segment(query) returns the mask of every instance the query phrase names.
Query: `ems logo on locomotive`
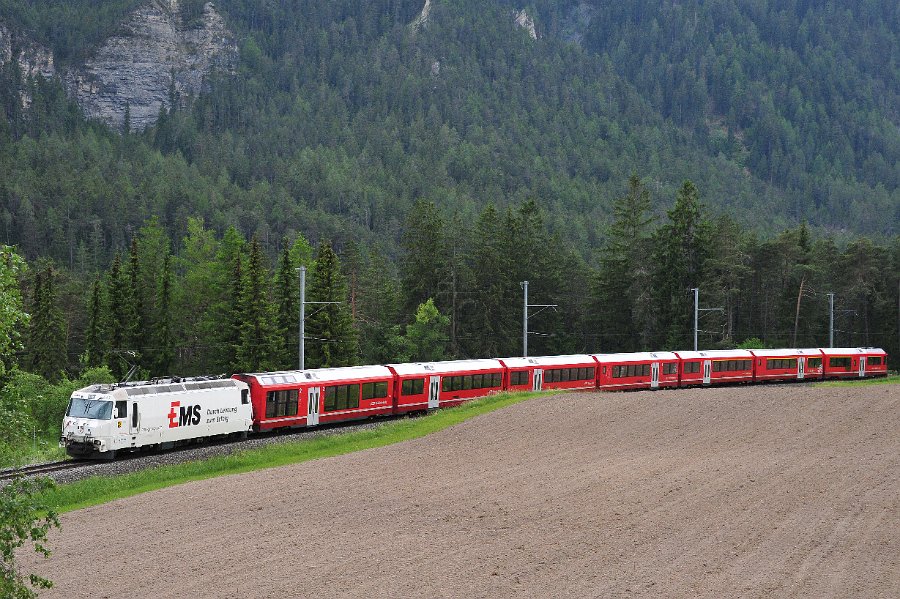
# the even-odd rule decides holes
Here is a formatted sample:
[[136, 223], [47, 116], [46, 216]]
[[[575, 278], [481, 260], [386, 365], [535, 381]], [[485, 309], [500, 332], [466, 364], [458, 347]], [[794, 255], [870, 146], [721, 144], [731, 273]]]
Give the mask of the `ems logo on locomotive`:
[[169, 428], [174, 428], [182, 426], [195, 425], [199, 424], [201, 417], [201, 405], [187, 406], [182, 407], [179, 401], [172, 401], [168, 415], [169, 423]]

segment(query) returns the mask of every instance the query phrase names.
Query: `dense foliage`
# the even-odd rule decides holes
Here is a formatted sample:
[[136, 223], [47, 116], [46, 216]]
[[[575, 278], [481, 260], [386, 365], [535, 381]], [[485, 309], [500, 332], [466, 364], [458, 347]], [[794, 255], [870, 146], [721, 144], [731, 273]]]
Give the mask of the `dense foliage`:
[[0, 489], [0, 596], [9, 599], [34, 599], [37, 595], [36, 589], [47, 589], [53, 586], [53, 582], [35, 574], [25, 575], [16, 564], [16, 551], [23, 546], [31, 546], [38, 553], [45, 557], [49, 557], [50, 551], [47, 545], [48, 535], [51, 528], [60, 526], [57, 513], [48, 507], [41, 494], [55, 487], [53, 481], [47, 477], [29, 481], [18, 478]]
[[[769, 235], [803, 221], [848, 240], [851, 232], [893, 236], [900, 216], [897, 61], [879, 59], [898, 55], [895, 3], [798, 2], [779, 7], [724, 0], [713, 3], [609, 3], [538, 2], [534, 7], [540, 40], [513, 26], [512, 3], [479, 1], [435, 2], [428, 24], [412, 28], [422, 0], [350, 0], [261, 3], [256, 0], [223, 0], [216, 4], [242, 42], [238, 73], [213, 77], [210, 89], [184, 111], [162, 112], [157, 127], [124, 138], [82, 120], [57, 83], [27, 80], [12, 62], [0, 68], [0, 97], [7, 117], [0, 125], [0, 193], [3, 242], [20, 246], [29, 259], [46, 255], [84, 273], [107, 267], [116, 252], [125, 252], [131, 232], [155, 214], [175, 244], [186, 235], [187, 216], [199, 216], [219, 234], [232, 225], [274, 257], [275, 240], [301, 232], [315, 243], [385, 240], [388, 257], [395, 260], [404, 217], [420, 198], [473, 222], [488, 203], [502, 208], [538, 197], [551, 228], [586, 258], [602, 242], [620, 180], [637, 170], [654, 190], [653, 215], [664, 216], [660, 198], [671, 197], [686, 178], [702, 188], [709, 209]], [[135, 3], [123, 1], [95, 4], [4, 0], [2, 15], [33, 30], [61, 56], [93, 47]], [[181, 3], [187, 19], [196, 18], [199, 3]], [[22, 103], [22, 88], [33, 101]]]

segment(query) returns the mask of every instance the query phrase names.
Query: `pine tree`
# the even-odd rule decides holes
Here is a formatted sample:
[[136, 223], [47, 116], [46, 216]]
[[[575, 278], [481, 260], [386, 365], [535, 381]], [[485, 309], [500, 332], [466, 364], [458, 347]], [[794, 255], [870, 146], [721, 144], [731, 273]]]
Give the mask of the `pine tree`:
[[642, 348], [648, 348], [653, 309], [650, 305], [649, 289], [650, 261], [650, 226], [654, 220], [650, 214], [651, 204], [650, 193], [635, 173], [628, 180], [628, 192], [613, 203], [613, 221], [607, 230], [607, 239], [600, 256], [600, 264], [592, 285], [593, 317], [591, 321], [592, 328], [599, 341], [598, 349], [605, 351], [632, 351]]
[[104, 316], [103, 293], [101, 280], [95, 280], [92, 286], [88, 309], [88, 321], [85, 338], [85, 350], [83, 355], [84, 367], [98, 367], [105, 363], [106, 343]]
[[[110, 349], [114, 352], [122, 352], [132, 350], [128, 346], [128, 338], [131, 328], [128, 305], [129, 300], [128, 283], [122, 271], [121, 258], [117, 252], [107, 276], [104, 329], [107, 331]], [[119, 358], [110, 358], [109, 363], [110, 368], [117, 377], [121, 377], [126, 371], [123, 360]], [[131, 362], [131, 358], [127, 358], [126, 362]]]
[[231, 277], [229, 283], [227, 301], [224, 313], [224, 325], [220, 330], [219, 343], [221, 356], [219, 362], [227, 372], [238, 372], [243, 370], [239, 355], [243, 340], [242, 335], [244, 324], [244, 298], [246, 279], [243, 267], [243, 259], [240, 254], [236, 254], [233, 259]]
[[689, 181], [685, 181], [677, 193], [674, 207], [667, 213], [669, 221], [658, 229], [654, 238], [654, 263], [657, 268], [654, 274], [654, 291], [660, 325], [665, 328], [653, 343], [653, 347], [677, 349], [692, 347], [692, 301], [691, 288], [699, 287], [703, 267], [708, 251], [709, 227], [702, 217], [698, 189]]
[[283, 340], [278, 333], [276, 322], [276, 311], [269, 296], [269, 273], [263, 262], [263, 254], [258, 241], [255, 237], [251, 240], [243, 298], [243, 321], [241, 329], [240, 344], [237, 354], [237, 360], [241, 370], [250, 372], [277, 369], [282, 354]]
[[308, 341], [307, 345], [306, 368], [348, 366], [356, 363], [358, 349], [356, 333], [353, 328], [348, 299], [347, 285], [344, 277], [341, 273], [339, 261], [329, 242], [322, 242], [318, 250], [308, 292], [309, 302], [340, 302], [316, 307], [317, 311], [307, 319], [306, 333]]
[[445, 221], [434, 203], [420, 199], [415, 202], [406, 219], [401, 243], [404, 253], [401, 262], [401, 283], [403, 291], [403, 310], [405, 314], [413, 315], [418, 306], [429, 298], [437, 297], [447, 279], [448, 265], [445, 237]]
[[174, 343], [172, 327], [172, 319], [171, 260], [168, 254], [164, 260], [163, 272], [159, 287], [159, 300], [155, 331], [155, 359], [154, 363], [155, 373], [161, 377], [171, 373], [175, 358]]
[[28, 350], [28, 369], [49, 381], [56, 382], [64, 373], [67, 357], [66, 352], [67, 343], [64, 320], [57, 303], [53, 280], [54, 275], [52, 267], [48, 265], [45, 269], [37, 272], [35, 277], [27, 346]]
[[130, 349], [138, 352], [138, 361], [145, 366], [149, 364], [144, 355], [148, 346], [148, 330], [144, 297], [145, 296], [140, 263], [137, 237], [131, 240], [129, 255], [129, 260], [127, 276], [127, 292], [126, 307], [128, 327], [126, 342]]
[[297, 336], [299, 316], [299, 299], [298, 276], [291, 254], [291, 247], [285, 238], [283, 245], [283, 249], [280, 257], [275, 279], [275, 300], [277, 312], [277, 325], [283, 351], [278, 359], [279, 369], [287, 369], [295, 362], [293, 349], [298, 344]]

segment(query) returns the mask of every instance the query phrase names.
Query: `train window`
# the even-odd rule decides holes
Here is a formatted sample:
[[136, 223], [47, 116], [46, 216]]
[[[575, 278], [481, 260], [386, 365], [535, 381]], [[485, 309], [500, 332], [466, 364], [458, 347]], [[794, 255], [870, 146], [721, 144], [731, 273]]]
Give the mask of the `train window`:
[[458, 391], [462, 389], [462, 376], [455, 376], [451, 378], [451, 391]]
[[663, 374], [668, 375], [677, 374], [677, 363], [671, 362], [673, 363], [663, 363]]
[[127, 418], [127, 400], [122, 401], [116, 401], [115, 403], [116, 413], [115, 417], [118, 419]]
[[405, 396], [422, 394], [424, 389], [424, 378], [420, 378], [416, 379], [408, 379], [401, 382], [401, 394]]
[[590, 366], [587, 370], [588, 379], [595, 379], [595, 368]]
[[464, 390], [471, 390], [473, 387], [472, 382], [473, 384], [473, 379], [472, 375], [463, 375], [462, 388]]
[[375, 383], [371, 382], [369, 383], [362, 383], [362, 400], [366, 400], [374, 398], [374, 389]]
[[524, 385], [528, 384], [528, 371], [514, 371], [510, 373], [510, 385]]
[[651, 367], [649, 364], [644, 364], [642, 367], [642, 375], [645, 376], [649, 376]]
[[360, 384], [351, 384], [349, 385], [339, 385], [326, 387], [325, 394], [325, 403], [324, 407], [325, 411], [331, 411], [358, 408], [360, 399]]
[[722, 369], [722, 362], [718, 361], [714, 361], [713, 364], [713, 371], [716, 372], [720, 372]]
[[388, 383], [383, 381], [381, 382], [376, 382], [375, 387], [374, 398], [383, 398], [387, 397], [387, 393]]
[[560, 375], [560, 381], [563, 382], [568, 382], [570, 379], [570, 369], [562, 369], [559, 371]]
[[298, 390], [282, 390], [280, 391], [271, 391], [267, 393], [266, 406], [266, 418], [286, 416], [296, 416], [298, 411]]
[[472, 389], [480, 389], [484, 387], [483, 380], [483, 374], [476, 374], [472, 376]]
[[808, 358], [807, 361], [807, 368], [817, 368], [821, 367], [822, 363], [822, 358]]
[[844, 368], [847, 372], [851, 370], [851, 357], [829, 357], [829, 367], [834, 368]]
[[[492, 376], [492, 387], [496, 387], [499, 388], [501, 385], [501, 373], [493, 373]], [[527, 384], [527, 372], [526, 374], [525, 380]]]
[[883, 358], [880, 356], [870, 356], [867, 360], [867, 364], [870, 366], [881, 366], [883, 363]]
[[451, 389], [451, 378], [453, 377], [443, 377], [442, 380], [442, 391], [445, 392], [449, 392]]
[[700, 362], [696, 361], [692, 362], [684, 362], [684, 373], [700, 373]]

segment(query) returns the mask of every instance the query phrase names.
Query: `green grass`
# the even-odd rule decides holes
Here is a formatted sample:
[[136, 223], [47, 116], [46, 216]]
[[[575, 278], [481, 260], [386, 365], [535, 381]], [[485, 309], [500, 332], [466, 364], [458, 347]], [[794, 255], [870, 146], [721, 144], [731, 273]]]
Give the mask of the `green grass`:
[[119, 476], [94, 477], [68, 484], [60, 485], [46, 493], [43, 498], [48, 506], [62, 513], [186, 482], [292, 464], [384, 446], [425, 436], [472, 418], [540, 395], [540, 393], [504, 393], [469, 402], [459, 407], [441, 410], [425, 417], [392, 421], [373, 429], [279, 444], [238, 452], [232, 455], [154, 468]]
[[900, 383], [900, 375], [894, 374], [890, 374], [889, 376], [876, 378], [858, 379], [827, 381], [815, 384], [816, 386], [827, 387], [851, 387]]

